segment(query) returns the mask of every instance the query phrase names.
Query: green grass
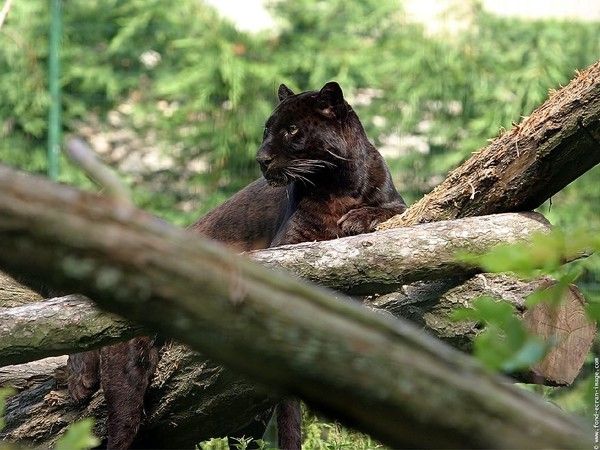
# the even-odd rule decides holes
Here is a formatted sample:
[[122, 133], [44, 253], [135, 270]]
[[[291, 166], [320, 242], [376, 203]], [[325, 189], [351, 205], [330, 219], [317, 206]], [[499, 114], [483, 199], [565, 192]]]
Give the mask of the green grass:
[[[313, 450], [336, 450], [349, 449], [356, 450], [387, 449], [383, 445], [373, 439], [369, 436], [347, 428], [335, 422], [331, 422], [318, 417], [307, 408], [303, 406], [303, 430], [302, 428], [303, 441], [302, 448]], [[227, 438], [214, 438], [196, 445], [198, 450], [228, 450]], [[238, 437], [237, 450], [245, 450], [252, 440], [242, 437]], [[273, 444], [262, 440], [257, 442], [260, 450], [271, 450], [277, 447]]]

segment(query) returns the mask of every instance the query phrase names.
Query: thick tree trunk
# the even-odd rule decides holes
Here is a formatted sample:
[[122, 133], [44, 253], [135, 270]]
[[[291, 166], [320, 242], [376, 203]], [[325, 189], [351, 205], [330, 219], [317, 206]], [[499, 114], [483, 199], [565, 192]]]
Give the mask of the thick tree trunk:
[[[202, 356], [175, 345], [164, 350], [156, 375], [149, 390], [146, 420], [140, 432], [146, 443], [159, 448], [189, 447], [190, 443], [215, 436], [233, 435], [256, 415], [264, 412], [273, 402], [273, 397], [245, 379], [206, 360]], [[404, 287], [400, 292], [364, 299], [365, 304], [384, 313], [392, 313], [409, 319], [451, 344], [464, 350], [470, 350], [472, 339], [479, 330], [477, 324], [466, 322], [455, 323], [448, 318], [457, 307], [469, 304], [481, 295], [489, 295], [511, 303], [523, 315], [525, 299], [531, 292], [546, 284], [548, 280], [537, 280], [525, 283], [506, 276], [479, 274], [463, 283], [461, 279], [441, 280], [434, 283], [417, 283]], [[57, 437], [72, 420], [92, 415], [98, 419], [95, 431], [100, 438], [105, 436], [105, 410], [102, 395], [97, 393], [89, 404], [75, 405], [71, 403], [66, 392], [66, 358], [51, 358], [23, 365], [0, 368], [0, 384], [8, 383], [17, 387], [20, 393], [10, 401], [6, 428], [1, 437], [11, 440], [21, 440], [43, 447], [51, 447]], [[591, 335], [577, 329], [578, 323], [569, 323], [572, 332], [557, 330], [559, 346], [556, 352], [576, 354], [582, 360], [575, 363], [563, 357], [561, 366], [545, 373], [555, 377], [550, 384], [556, 384], [577, 373], [585, 356], [578, 346], [586, 347], [596, 329], [588, 324], [581, 324]], [[581, 298], [574, 287], [560, 310], [569, 310], [571, 304], [577, 312], [571, 315], [582, 320]], [[83, 300], [78, 309], [91, 308]], [[538, 377], [540, 371], [536, 369], [529, 377]]]
[[467, 356], [430, 337], [410, 323], [373, 314], [342, 297], [244, 259], [218, 245], [178, 229], [126, 205], [0, 167], [0, 265], [12, 273], [19, 273], [59, 287], [88, 295], [106, 308], [179, 340], [267, 386], [296, 396], [395, 447], [538, 448], [579, 448], [589, 444], [588, 432], [576, 421], [540, 399], [509, 386], [506, 379], [489, 374]]
[[394, 217], [379, 226], [384, 229], [449, 219], [506, 212], [525, 211], [534, 209], [571, 182], [600, 162], [600, 60], [582, 72], [565, 87], [556, 92], [540, 107], [518, 125], [506, 132], [449, 174], [447, 178], [430, 193], [414, 204], [403, 215]]

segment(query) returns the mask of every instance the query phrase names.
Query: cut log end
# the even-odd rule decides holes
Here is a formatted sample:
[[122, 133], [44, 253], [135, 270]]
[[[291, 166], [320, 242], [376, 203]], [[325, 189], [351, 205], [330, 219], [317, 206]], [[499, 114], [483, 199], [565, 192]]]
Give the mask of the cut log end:
[[534, 376], [542, 378], [546, 381], [559, 385], [570, 385], [578, 375], [596, 335], [596, 325], [586, 316], [584, 298], [575, 286], [570, 286], [563, 301], [556, 307], [546, 303], [541, 303], [526, 311], [523, 318], [528, 329], [534, 334], [541, 337], [547, 342], [553, 343], [552, 349], [540, 364], [533, 368], [532, 372]]

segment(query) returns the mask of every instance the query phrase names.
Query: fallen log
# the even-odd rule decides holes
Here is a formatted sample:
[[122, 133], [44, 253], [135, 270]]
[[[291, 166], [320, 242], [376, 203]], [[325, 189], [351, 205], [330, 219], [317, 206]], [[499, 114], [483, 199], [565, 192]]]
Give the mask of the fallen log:
[[[557, 342], [555, 348], [546, 360], [548, 364], [535, 368], [530, 377], [540, 383], [559, 385], [569, 385], [578, 373], [593, 342], [595, 327], [585, 316], [585, 301], [577, 288], [571, 285], [558, 309], [552, 310], [541, 304], [529, 312], [525, 306], [525, 298], [536, 290], [550, 287], [555, 282], [547, 277], [526, 282], [505, 275], [480, 274], [465, 281], [465, 277], [456, 277], [435, 282], [421, 282], [403, 286], [399, 291], [384, 295], [370, 295], [363, 300], [364, 304], [410, 320], [460, 350], [470, 352], [473, 339], [480, 330], [479, 324], [455, 322], [450, 318], [457, 308], [469, 306], [473, 300], [481, 296], [489, 296], [511, 303], [530, 331], [544, 340]], [[0, 367], [24, 363], [51, 356], [87, 351], [144, 334], [142, 328], [133, 326], [119, 317], [99, 311], [90, 300], [80, 295], [71, 295], [13, 308], [0, 308]]]
[[181, 341], [270, 388], [298, 396], [316, 408], [333, 413], [336, 418], [396, 447], [539, 448], [578, 448], [589, 445], [589, 434], [581, 424], [541, 399], [511, 387], [505, 378], [489, 374], [469, 357], [428, 336], [408, 322], [371, 313], [347, 299], [333, 297], [330, 292], [240, 257], [223, 247], [180, 230], [127, 205], [0, 167], [0, 266], [12, 274], [19, 274], [59, 288], [87, 294], [103, 307]]
[[79, 295], [71, 295], [60, 298], [46, 300], [11, 308], [0, 308], [0, 366], [13, 365], [48, 357], [85, 351], [128, 339], [142, 333], [140, 328], [133, 326], [118, 316], [104, 313], [93, 307], [88, 299]]
[[[136, 444], [165, 448], [182, 448], [192, 442], [216, 436], [233, 435], [255, 416], [261, 414], [273, 404], [273, 398], [268, 392], [227, 370], [180, 346], [172, 346], [163, 351], [159, 367], [148, 393], [147, 417], [139, 434], [144, 440]], [[51, 358], [23, 365], [0, 368], [0, 384], [8, 383], [16, 386], [20, 392], [10, 401], [6, 427], [0, 437], [11, 441], [18, 440], [49, 449], [70, 421], [89, 416], [98, 418], [94, 433], [105, 438], [106, 411], [102, 395], [97, 393], [89, 404], [77, 405], [71, 402], [66, 391], [66, 358]], [[463, 283], [463, 279], [439, 280], [433, 284], [417, 283], [403, 288], [400, 292], [364, 299], [366, 305], [382, 313], [399, 315], [408, 319], [456, 347], [469, 351], [474, 337], [481, 328], [470, 322], [453, 322], [448, 318], [457, 307], [468, 305], [481, 295], [488, 295], [512, 303], [522, 315], [526, 296], [545, 284], [548, 280], [535, 280], [527, 283], [500, 275], [479, 274]], [[529, 377], [556, 377], [547, 381], [551, 384], [559, 384], [578, 373], [580, 367], [572, 360], [561, 358], [562, 364], [542, 376], [537, 369]], [[577, 323], [570, 323], [571, 331], [566, 339], [558, 339], [559, 351], [580, 355], [578, 339], [588, 341], [590, 337], [577, 328]], [[581, 307], [579, 294], [575, 293], [562, 303], [561, 309], [569, 310], [571, 304], [576, 311]], [[82, 301], [80, 308], [91, 308], [91, 303]], [[576, 318], [583, 314], [582, 310], [571, 315]], [[591, 336], [596, 331], [592, 325]], [[562, 332], [554, 329], [553, 334]]]
[[431, 192], [407, 209], [404, 214], [394, 217], [380, 225], [380, 230], [429, 222], [505, 212], [528, 211], [536, 208], [567, 185], [600, 162], [600, 60], [584, 70], [565, 87], [553, 93], [547, 101], [519, 124], [495, 139], [491, 143], [449, 174], [446, 179]]
[[474, 274], [478, 268], [461, 263], [457, 258], [458, 252], [484, 253], [500, 243], [511, 243], [524, 240], [534, 234], [549, 231], [549, 223], [538, 213], [517, 213], [467, 218], [459, 221], [444, 221], [396, 230], [390, 230], [328, 241], [307, 243], [273, 248], [250, 253], [253, 259], [273, 268], [282, 268], [303, 278], [342, 292], [355, 295], [391, 292], [403, 285], [422, 280], [434, 280], [451, 276]]

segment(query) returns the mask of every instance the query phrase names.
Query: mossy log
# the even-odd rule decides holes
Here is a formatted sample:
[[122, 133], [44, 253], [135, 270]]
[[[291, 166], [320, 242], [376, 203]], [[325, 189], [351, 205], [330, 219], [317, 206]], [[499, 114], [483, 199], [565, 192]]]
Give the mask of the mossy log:
[[0, 166], [0, 266], [7, 271], [56, 287], [88, 295], [104, 308], [182, 342], [274, 391], [298, 396], [317, 409], [329, 412], [345, 423], [370, 434], [393, 447], [514, 448], [579, 448], [590, 445], [590, 433], [576, 420], [537, 397], [512, 387], [505, 378], [490, 374], [468, 356], [431, 337], [407, 321], [375, 314], [345, 297], [235, 255], [222, 246], [176, 228], [130, 206]]
[[526, 373], [514, 374], [519, 380], [554, 385], [570, 385], [579, 373], [596, 335], [596, 326], [585, 315], [585, 300], [577, 287], [570, 285], [558, 308], [551, 308], [543, 302], [532, 308], [526, 308], [526, 298], [535, 291], [551, 288], [555, 282], [547, 277], [526, 281], [502, 274], [478, 274], [466, 280], [460, 277], [429, 282], [420, 282], [405, 286], [400, 291], [380, 296], [368, 296], [364, 303], [407, 319], [421, 326], [437, 337], [466, 352], [472, 351], [473, 338], [482, 330], [479, 323], [452, 320], [452, 314], [456, 309], [470, 306], [474, 300], [482, 296], [487, 296], [510, 303], [529, 331], [545, 341], [555, 342], [553, 348], [539, 364]]

